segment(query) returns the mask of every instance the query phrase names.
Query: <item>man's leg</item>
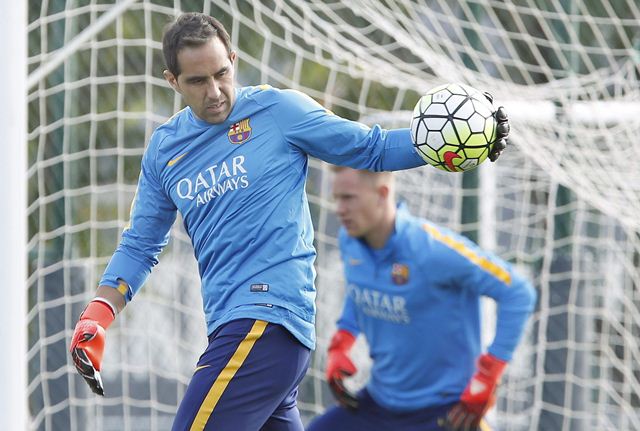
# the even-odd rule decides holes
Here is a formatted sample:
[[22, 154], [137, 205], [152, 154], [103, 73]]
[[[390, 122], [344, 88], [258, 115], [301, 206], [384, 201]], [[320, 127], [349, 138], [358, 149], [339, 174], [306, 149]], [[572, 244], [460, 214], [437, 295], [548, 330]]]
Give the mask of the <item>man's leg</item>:
[[331, 431], [335, 430], [348, 431], [359, 431], [363, 430], [372, 431], [384, 431], [393, 429], [387, 419], [384, 410], [376, 404], [365, 389], [357, 393], [358, 403], [358, 408], [354, 410], [350, 410], [339, 405], [335, 405], [331, 407], [323, 414], [314, 418], [307, 428], [307, 431]]
[[445, 417], [447, 412], [453, 404], [421, 409], [419, 410], [398, 412], [389, 410], [377, 404], [364, 388], [357, 395], [359, 404], [357, 410], [351, 410], [338, 406], [331, 407], [323, 414], [315, 418], [307, 428], [307, 431], [331, 431], [335, 430], [348, 431], [359, 431], [363, 430], [372, 431], [445, 431], [439, 424], [439, 420]]
[[[210, 344], [200, 359], [196, 370], [178, 410], [172, 431], [215, 431], [259, 430], [296, 388], [308, 368], [310, 351], [298, 341], [282, 326], [251, 319], [240, 319], [224, 325], [210, 336]], [[296, 431], [302, 427], [298, 428], [289, 428]]]
[[304, 431], [304, 429], [296, 402], [298, 391], [296, 385], [296, 389], [290, 393], [285, 400], [272, 415], [260, 430], [261, 431]]

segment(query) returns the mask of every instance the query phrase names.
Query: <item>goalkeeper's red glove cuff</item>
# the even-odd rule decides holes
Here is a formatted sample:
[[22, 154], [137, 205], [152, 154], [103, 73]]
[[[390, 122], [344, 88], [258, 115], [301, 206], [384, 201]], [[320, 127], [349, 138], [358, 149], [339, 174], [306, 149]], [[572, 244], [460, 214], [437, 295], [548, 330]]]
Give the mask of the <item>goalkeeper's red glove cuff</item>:
[[111, 324], [114, 321], [116, 312], [113, 306], [101, 298], [96, 298], [90, 302], [80, 316], [80, 320], [95, 320], [105, 331]]
[[328, 350], [330, 353], [334, 350], [339, 350], [345, 353], [348, 353], [354, 344], [356, 339], [355, 336], [346, 330], [340, 328], [334, 335], [331, 340]]
[[488, 378], [498, 383], [507, 365], [507, 362], [498, 358], [494, 356], [489, 353], [486, 353], [481, 355], [478, 359], [477, 364], [478, 373], [482, 374]]
[[475, 410], [480, 410], [476, 412], [482, 414], [492, 406], [495, 400], [495, 391], [500, 381], [502, 375], [508, 362], [497, 358], [489, 353], [484, 353], [478, 359], [476, 372], [465, 389], [461, 397], [462, 402], [471, 406], [475, 406]]
[[345, 330], [338, 330], [332, 338], [328, 350], [328, 360], [326, 372], [327, 380], [330, 382], [337, 379], [341, 379], [346, 376], [351, 376], [357, 371], [348, 354], [355, 342], [355, 336]]

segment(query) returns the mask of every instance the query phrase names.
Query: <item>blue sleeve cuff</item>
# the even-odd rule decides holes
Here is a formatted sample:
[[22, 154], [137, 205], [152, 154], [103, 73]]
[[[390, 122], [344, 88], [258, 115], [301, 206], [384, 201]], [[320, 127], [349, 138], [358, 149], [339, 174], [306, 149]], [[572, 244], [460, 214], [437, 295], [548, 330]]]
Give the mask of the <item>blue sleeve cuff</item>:
[[117, 250], [112, 257], [103, 275], [99, 285], [103, 285], [118, 288], [121, 280], [127, 283], [129, 288], [124, 295], [127, 302], [131, 300], [134, 295], [138, 292], [149, 276], [151, 269], [146, 265], [129, 256], [121, 250]]
[[386, 131], [387, 147], [383, 159], [383, 170], [388, 171], [395, 171], [413, 168], [426, 165], [426, 163], [418, 153], [412, 142], [409, 129], [404, 128], [402, 129], [392, 129]]

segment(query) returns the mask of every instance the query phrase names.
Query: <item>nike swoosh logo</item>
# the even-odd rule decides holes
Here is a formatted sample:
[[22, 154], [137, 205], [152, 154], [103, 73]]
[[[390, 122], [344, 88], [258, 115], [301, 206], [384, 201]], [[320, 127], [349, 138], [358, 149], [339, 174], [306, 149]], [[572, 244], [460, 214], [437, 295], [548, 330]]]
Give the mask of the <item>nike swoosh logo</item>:
[[354, 266], [358, 265], [362, 263], [361, 260], [353, 258], [350, 258], [349, 260], [349, 264], [353, 266]]
[[182, 158], [186, 156], [189, 152], [186, 152], [171, 160], [167, 163], [167, 166], [171, 167], [172, 166], [179, 162]]

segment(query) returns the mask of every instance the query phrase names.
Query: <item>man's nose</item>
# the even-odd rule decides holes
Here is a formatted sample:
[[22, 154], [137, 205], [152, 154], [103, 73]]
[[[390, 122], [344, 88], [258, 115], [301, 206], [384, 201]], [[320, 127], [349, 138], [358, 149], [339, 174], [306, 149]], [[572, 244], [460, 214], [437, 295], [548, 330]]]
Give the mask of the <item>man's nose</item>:
[[210, 79], [207, 88], [207, 97], [211, 99], [218, 99], [221, 94], [219, 86], [215, 79], [211, 78], [213, 79]]

